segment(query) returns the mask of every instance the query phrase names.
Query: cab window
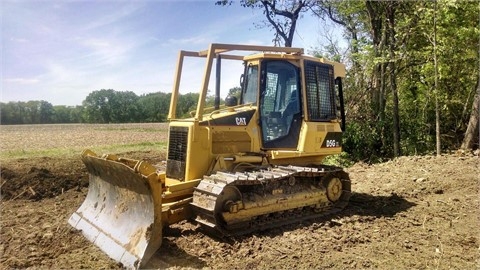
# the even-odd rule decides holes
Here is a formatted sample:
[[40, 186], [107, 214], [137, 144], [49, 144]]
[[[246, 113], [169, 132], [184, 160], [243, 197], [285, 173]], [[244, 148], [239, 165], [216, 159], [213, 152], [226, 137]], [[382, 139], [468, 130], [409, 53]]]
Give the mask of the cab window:
[[258, 70], [258, 66], [256, 65], [249, 65], [247, 68], [245, 82], [246, 85], [243, 90], [242, 95], [241, 104], [257, 103], [255, 102], [257, 102]]

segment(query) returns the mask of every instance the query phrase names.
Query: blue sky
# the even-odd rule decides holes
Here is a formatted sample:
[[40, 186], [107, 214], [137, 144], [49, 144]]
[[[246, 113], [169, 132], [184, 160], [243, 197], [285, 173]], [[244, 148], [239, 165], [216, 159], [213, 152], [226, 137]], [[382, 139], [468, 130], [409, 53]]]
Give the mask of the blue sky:
[[[265, 45], [272, 45], [273, 33], [267, 29], [257, 29], [254, 23], [262, 23], [264, 16], [261, 11], [241, 7], [238, 3], [225, 7], [215, 6], [213, 1], [14, 1], [2, 0], [1, 5], [1, 33], [2, 43], [1, 54], [2, 68], [1, 102], [16, 101], [45, 100], [55, 105], [80, 105], [91, 91], [103, 89], [113, 89], [119, 91], [132, 91], [139, 95], [158, 91], [171, 92], [178, 50], [204, 50], [211, 43], [231, 43]], [[309, 49], [319, 46], [319, 32], [323, 30], [322, 22], [307, 15], [299, 21], [294, 46]], [[181, 86], [181, 93], [198, 91], [205, 59], [186, 61]], [[222, 95], [226, 94], [229, 89], [238, 85], [241, 64], [228, 64], [222, 75]]]

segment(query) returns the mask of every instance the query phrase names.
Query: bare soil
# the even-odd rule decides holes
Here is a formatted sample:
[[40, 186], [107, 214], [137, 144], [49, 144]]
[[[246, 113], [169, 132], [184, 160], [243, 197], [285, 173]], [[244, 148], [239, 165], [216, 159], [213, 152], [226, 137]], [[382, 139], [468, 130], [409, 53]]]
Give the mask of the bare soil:
[[[189, 268], [234, 269], [356, 269], [360, 268], [391, 269], [480, 269], [480, 230], [479, 157], [472, 154], [450, 154], [442, 156], [423, 156], [403, 157], [384, 163], [372, 165], [358, 163], [347, 169], [351, 177], [353, 194], [349, 206], [339, 214], [267, 231], [228, 239], [217, 239], [202, 233], [195, 224], [186, 221], [172, 226], [165, 231], [162, 245], [148, 264], [148, 268], [177, 269]], [[6, 160], [1, 163], [1, 195], [0, 268], [76, 268], [122, 268], [67, 224], [68, 217], [82, 204], [88, 190], [87, 173], [78, 157], [42, 157], [25, 159]], [[144, 158], [153, 163], [158, 163], [165, 159], [163, 155], [153, 151], [125, 153], [130, 158]]]

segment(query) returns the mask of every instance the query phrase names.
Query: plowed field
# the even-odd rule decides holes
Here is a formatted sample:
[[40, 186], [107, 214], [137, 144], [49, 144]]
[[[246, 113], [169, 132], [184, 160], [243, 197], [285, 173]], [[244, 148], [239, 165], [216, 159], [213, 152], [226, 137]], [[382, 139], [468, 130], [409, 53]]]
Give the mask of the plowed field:
[[[349, 206], [339, 214], [267, 231], [224, 240], [216, 239], [202, 233], [194, 223], [182, 222], [166, 230], [162, 246], [148, 264], [148, 268], [177, 269], [188, 268], [235, 269], [411, 269], [480, 269], [480, 230], [479, 157], [472, 154], [447, 154], [442, 156], [421, 156], [403, 157], [383, 163], [371, 165], [358, 163], [347, 169], [351, 177], [353, 194]], [[88, 176], [79, 157], [82, 148], [90, 148], [95, 151], [109, 149], [113, 144], [118, 149], [127, 149], [121, 154], [127, 157], [145, 159], [152, 163], [158, 163], [165, 159], [165, 150], [162, 143], [166, 140], [166, 126], [159, 124], [137, 125], [0, 126], [1, 164], [1, 194], [0, 269], [19, 268], [122, 268], [87, 241], [67, 223], [68, 218], [82, 203], [88, 190]], [[145, 150], [145, 142], [152, 143], [150, 150]], [[131, 151], [137, 146], [140, 150]]]

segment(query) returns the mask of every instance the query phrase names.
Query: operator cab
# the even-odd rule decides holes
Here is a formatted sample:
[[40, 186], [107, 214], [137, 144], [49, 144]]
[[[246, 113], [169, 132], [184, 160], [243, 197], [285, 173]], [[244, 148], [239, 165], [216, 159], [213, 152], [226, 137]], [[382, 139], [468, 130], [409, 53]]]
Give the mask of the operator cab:
[[[262, 54], [256, 58], [252, 56], [253, 61], [246, 60], [245, 69], [242, 82], [242, 91], [239, 104], [258, 104], [262, 142], [263, 149], [297, 149], [302, 121], [317, 122], [328, 122], [340, 118], [336, 109], [341, 109], [343, 117], [343, 104], [336, 106], [339, 102], [335, 89], [334, 69], [332, 65], [299, 57], [295, 55], [285, 55], [280, 58], [278, 54], [272, 55]], [[301, 70], [303, 66], [305, 70], [303, 79]], [[341, 88], [341, 82], [339, 78], [337, 82]]]

